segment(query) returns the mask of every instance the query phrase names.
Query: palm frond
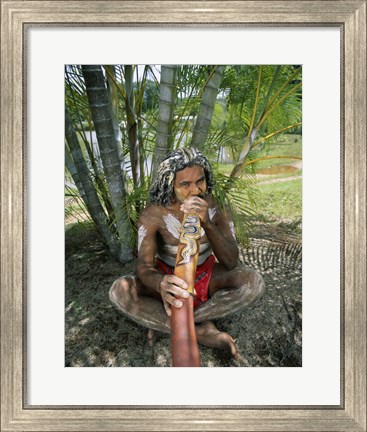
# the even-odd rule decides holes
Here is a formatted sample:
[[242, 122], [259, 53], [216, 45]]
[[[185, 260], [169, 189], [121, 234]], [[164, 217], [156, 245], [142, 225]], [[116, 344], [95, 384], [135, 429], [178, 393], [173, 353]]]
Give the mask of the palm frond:
[[255, 180], [253, 176], [249, 176], [245, 178], [231, 178], [218, 172], [214, 169], [216, 181], [215, 186], [213, 191], [213, 195], [223, 211], [229, 209], [232, 215], [235, 227], [236, 236], [238, 242], [245, 245], [248, 244], [248, 240], [256, 213], [255, 209], [256, 205], [256, 197], [258, 193], [254, 185]]

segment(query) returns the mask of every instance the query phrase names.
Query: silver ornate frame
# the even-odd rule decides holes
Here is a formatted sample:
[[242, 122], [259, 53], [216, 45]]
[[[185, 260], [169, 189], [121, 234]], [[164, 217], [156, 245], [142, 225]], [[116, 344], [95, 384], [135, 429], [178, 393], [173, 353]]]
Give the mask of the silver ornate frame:
[[[102, 0], [32, 1], [0, 0], [1, 4], [1, 431], [12, 431], [216, 431], [366, 431], [366, 90], [366, 0], [273, 0], [217, 0], [172, 0]], [[26, 171], [26, 110], [25, 39], [28, 26], [101, 25], [130, 26], [244, 26], [335, 26], [341, 30], [342, 78], [341, 88], [342, 126], [342, 215], [342, 295], [341, 338], [342, 342], [341, 405], [328, 407], [319, 406], [203, 407], [86, 407], [80, 406], [40, 407], [28, 406], [26, 402], [25, 336], [26, 288]]]

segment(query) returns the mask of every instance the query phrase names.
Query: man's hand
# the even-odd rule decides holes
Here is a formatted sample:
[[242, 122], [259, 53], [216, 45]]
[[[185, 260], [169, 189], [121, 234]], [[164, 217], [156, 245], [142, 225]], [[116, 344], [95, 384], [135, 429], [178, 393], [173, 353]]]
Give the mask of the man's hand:
[[180, 208], [180, 210], [184, 212], [185, 213], [193, 213], [199, 216], [201, 222], [204, 226], [208, 221], [209, 220], [208, 207], [208, 203], [203, 199], [197, 196], [196, 196], [188, 198], [184, 201]]
[[187, 283], [185, 281], [174, 275], [165, 275], [160, 283], [160, 293], [163, 301], [164, 307], [166, 311], [168, 316], [171, 316], [171, 306], [178, 308], [182, 307], [182, 302], [175, 297], [188, 298], [190, 295], [188, 291], [186, 291], [188, 287]]

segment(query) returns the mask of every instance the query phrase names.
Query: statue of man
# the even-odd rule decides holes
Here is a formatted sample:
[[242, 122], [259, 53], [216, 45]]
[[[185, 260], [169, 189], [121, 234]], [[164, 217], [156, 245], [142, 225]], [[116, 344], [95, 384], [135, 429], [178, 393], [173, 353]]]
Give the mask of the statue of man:
[[235, 342], [229, 334], [218, 330], [211, 321], [237, 312], [252, 303], [263, 294], [265, 288], [262, 276], [254, 270], [239, 263], [239, 251], [235, 236], [233, 220], [229, 211], [222, 211], [211, 194], [214, 182], [211, 168], [207, 158], [195, 148], [183, 148], [174, 151], [163, 160], [158, 169], [156, 178], [149, 191], [149, 203], [140, 216], [138, 227], [138, 262], [136, 275], [123, 276], [114, 282], [110, 291], [110, 298], [123, 313], [138, 323], [148, 328], [148, 342], [153, 343], [154, 331], [170, 333], [170, 322], [171, 308], [179, 308], [183, 305], [179, 298], [188, 298], [187, 283], [173, 274], [180, 235], [180, 228], [184, 213], [194, 213], [199, 216], [201, 224], [200, 250], [196, 275], [195, 289], [194, 316], [197, 339], [199, 344], [228, 351], [234, 357], [238, 356]]

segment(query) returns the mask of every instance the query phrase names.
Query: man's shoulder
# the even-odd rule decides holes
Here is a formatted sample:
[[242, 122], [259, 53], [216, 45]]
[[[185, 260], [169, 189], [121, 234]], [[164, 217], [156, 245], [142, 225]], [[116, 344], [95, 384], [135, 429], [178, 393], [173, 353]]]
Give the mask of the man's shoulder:
[[141, 215], [143, 217], [158, 217], [162, 215], [163, 211], [163, 207], [156, 204], [148, 204], [144, 209]]
[[206, 198], [207, 204], [208, 202], [209, 212], [211, 216], [211, 219], [216, 220], [218, 219], [218, 217], [226, 218], [231, 214], [230, 211], [229, 207], [226, 205], [223, 206], [216, 198], [209, 194]]
[[206, 198], [207, 203], [209, 208], [213, 210], [214, 211], [218, 211], [221, 207], [218, 202], [212, 195], [208, 195]]
[[205, 197], [205, 199], [207, 202], [209, 206], [209, 207], [213, 207], [217, 206], [217, 202], [215, 198], [210, 194]]
[[145, 228], [150, 230], [159, 229], [162, 223], [162, 216], [160, 206], [159, 206], [155, 204], [148, 204], [143, 210], [140, 215], [138, 222], [138, 227], [144, 226]]

